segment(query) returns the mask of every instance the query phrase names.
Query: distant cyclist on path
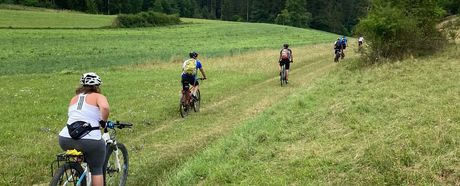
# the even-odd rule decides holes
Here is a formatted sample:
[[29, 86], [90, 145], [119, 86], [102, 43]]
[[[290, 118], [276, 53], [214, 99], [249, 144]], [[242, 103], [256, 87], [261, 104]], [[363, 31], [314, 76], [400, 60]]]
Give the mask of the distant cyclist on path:
[[341, 58], [343, 59], [345, 56], [344, 50], [345, 50], [348, 44], [346, 36], [342, 36], [341, 43], [342, 52], [341, 50], [342, 53], [340, 54], [342, 55]]
[[360, 35], [358, 39], [358, 46], [361, 47], [362, 47], [362, 45], [364, 41], [364, 39], [362, 35]]
[[198, 53], [194, 52], [190, 52], [189, 55], [190, 59], [187, 60], [183, 63], [182, 68], [182, 80], [181, 80], [183, 88], [183, 91], [187, 91], [190, 84], [191, 86], [192, 84], [191, 94], [192, 92], [192, 98], [197, 99], [196, 94], [196, 93], [199, 88], [199, 84], [198, 80], [197, 71], [199, 69], [203, 77], [203, 79], [207, 79], [204, 69], [202, 67], [201, 61], [197, 59], [198, 55]]
[[[334, 43], [334, 52], [335, 56], [334, 58], [334, 62], [338, 62], [338, 60], [342, 52], [342, 43], [341, 38], [337, 38], [337, 39]], [[338, 57], [336, 56], [339, 55]]]
[[281, 76], [281, 69], [282, 65], [285, 65], [286, 73], [286, 83], [288, 83], [288, 74], [290, 67], [290, 63], [294, 62], [293, 61], [293, 56], [292, 51], [293, 50], [289, 49], [289, 44], [285, 44], [284, 43], [283, 48], [280, 52], [279, 61], [279, 71]]

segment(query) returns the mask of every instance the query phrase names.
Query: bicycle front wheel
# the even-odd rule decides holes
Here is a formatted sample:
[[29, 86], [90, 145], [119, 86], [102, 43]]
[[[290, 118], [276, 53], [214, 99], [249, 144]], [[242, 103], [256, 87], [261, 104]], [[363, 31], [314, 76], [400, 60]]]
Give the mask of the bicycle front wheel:
[[115, 144], [117, 145], [109, 145], [107, 149], [106, 160], [104, 161], [106, 161], [104, 165], [104, 177], [105, 185], [108, 186], [124, 186], [126, 183], [127, 178], [128, 174], [129, 161], [128, 160], [128, 152], [126, 148], [123, 144], [119, 143]]
[[50, 186], [77, 186], [78, 183], [81, 186], [86, 186], [86, 177], [83, 177], [80, 181], [80, 178], [83, 173], [83, 169], [78, 163], [74, 162], [69, 162], [60, 167], [54, 175], [51, 181]]
[[196, 98], [198, 99], [194, 100], [193, 107], [193, 108], [195, 112], [199, 112], [200, 108], [200, 104], [201, 98], [200, 92], [198, 89], [196, 93]]

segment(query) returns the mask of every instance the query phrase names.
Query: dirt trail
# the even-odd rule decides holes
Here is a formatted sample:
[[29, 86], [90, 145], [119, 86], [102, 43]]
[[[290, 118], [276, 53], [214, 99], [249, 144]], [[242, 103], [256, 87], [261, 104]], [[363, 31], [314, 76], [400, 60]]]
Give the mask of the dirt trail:
[[245, 121], [254, 117], [292, 93], [301, 89], [308, 88], [312, 81], [328, 72], [337, 65], [333, 62], [332, 53], [329, 49], [330, 45], [318, 45], [302, 48], [297, 50], [307, 49], [313, 53], [308, 53], [308, 51], [298, 52], [296, 58], [300, 60], [293, 64], [290, 73], [290, 84], [282, 88], [279, 84], [279, 79], [276, 75], [271, 78], [256, 84], [237, 90], [231, 95], [222, 100], [202, 106], [200, 113], [194, 113], [185, 119], [174, 119], [161, 123], [159, 127], [151, 131], [146, 131], [137, 136], [133, 136], [126, 144], [134, 149], [131, 154], [131, 159], [129, 183], [134, 185], [143, 184], [161, 184], [161, 181], [168, 172], [173, 171], [191, 156], [197, 153], [217, 139], [228, 134], [235, 127], [241, 125]]

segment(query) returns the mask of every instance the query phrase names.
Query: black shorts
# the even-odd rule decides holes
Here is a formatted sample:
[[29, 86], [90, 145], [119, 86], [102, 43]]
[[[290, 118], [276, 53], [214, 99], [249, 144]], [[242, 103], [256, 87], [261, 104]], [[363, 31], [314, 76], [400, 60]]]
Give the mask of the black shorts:
[[290, 61], [288, 60], [281, 60], [283, 61], [279, 62], [280, 67], [283, 65], [285, 65], [286, 70], [289, 70], [290, 66]]
[[196, 79], [195, 76], [187, 75], [183, 75], [182, 78], [181, 83], [182, 81], [183, 90], [187, 90], [189, 89], [189, 85], [191, 85], [195, 86], [199, 85], [199, 83]]

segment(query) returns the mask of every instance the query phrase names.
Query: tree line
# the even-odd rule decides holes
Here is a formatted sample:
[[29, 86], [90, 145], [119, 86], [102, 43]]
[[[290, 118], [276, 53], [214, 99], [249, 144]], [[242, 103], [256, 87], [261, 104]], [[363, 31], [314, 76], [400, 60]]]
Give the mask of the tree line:
[[330, 0], [326, 1], [322, 0], [0, 0], [0, 3], [20, 4], [30, 6], [36, 6], [61, 9], [68, 9], [97, 14], [131, 14], [138, 13], [142, 11], [154, 11], [169, 14], [177, 14], [182, 17], [196, 18], [215, 19], [230, 21], [259, 22], [266, 23], [275, 23], [300, 27], [309, 27], [332, 32], [345, 34], [351, 32], [354, 25], [356, 25], [360, 17], [366, 14], [369, 6], [369, 0]]
[[[215, 19], [230, 21], [259, 22], [266, 23], [274, 23], [299, 27], [307, 27], [342, 34], [349, 34], [353, 32], [353, 28], [359, 21], [359, 19], [367, 15], [372, 6], [373, 0], [0, 0], [0, 3], [20, 4], [24, 5], [73, 10], [97, 14], [133, 14], [146, 11], [152, 11], [170, 14], [177, 14], [181, 17]], [[421, 0], [435, 2], [446, 11], [447, 15], [458, 14], [460, 10], [460, 0]]]

